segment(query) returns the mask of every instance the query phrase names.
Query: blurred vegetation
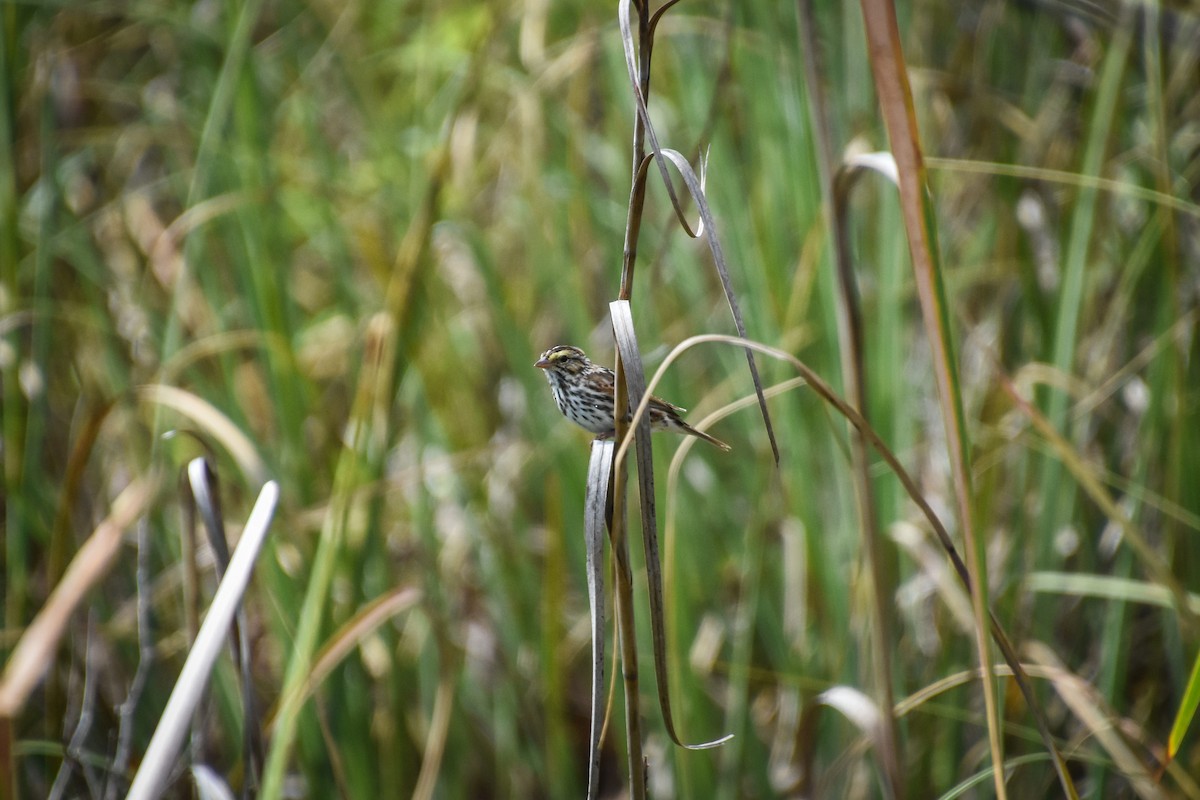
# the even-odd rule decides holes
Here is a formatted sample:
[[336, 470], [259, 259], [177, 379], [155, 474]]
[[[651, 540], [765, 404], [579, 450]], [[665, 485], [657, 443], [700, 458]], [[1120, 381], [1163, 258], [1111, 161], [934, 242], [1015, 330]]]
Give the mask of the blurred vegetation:
[[[397, 589], [419, 589], [422, 599], [367, 634], [301, 707], [286, 760], [288, 793], [306, 797], [577, 797], [586, 787], [589, 659], [582, 525], [587, 436], [560, 418], [533, 360], [551, 344], [574, 343], [611, 364], [607, 303], [616, 297], [629, 188], [632, 107], [613, 7], [591, 3], [139, 2], [6, 4], [0, 10], [0, 367], [3, 461], [3, 626], [0, 653], [5, 659], [82, 542], [130, 480], [212, 450], [234, 530], [267, 475], [281, 482], [281, 508], [248, 601], [259, 695], [274, 705], [305, 636], [322, 649], [377, 599]], [[992, 607], [1037, 672], [1038, 690], [1084, 797], [1130, 797], [1136, 770], [1159, 774], [1200, 633], [1168, 600], [1169, 582], [1200, 592], [1200, 341], [1200, 196], [1200, 20], [1184, 5], [1155, 14], [1111, 4], [911, 0], [898, 9], [933, 193], [970, 435], [977, 521], [985, 542]], [[663, 493], [675, 715], [687, 740], [737, 735], [716, 751], [683, 752], [665, 740], [643, 668], [650, 795], [655, 797], [788, 797], [803, 763], [814, 764], [819, 797], [879, 797], [883, 784], [865, 737], [848, 719], [826, 712], [809, 741], [799, 733], [817, 694], [836, 685], [870, 691], [870, 617], [845, 425], [802, 388], [770, 400], [783, 452], [779, 484], [759, 416], [751, 405], [714, 426], [733, 453], [696, 446]], [[841, 379], [830, 233], [822, 205], [795, 5], [688, 0], [666, 14], [657, 38], [650, 109], [664, 144], [695, 158], [709, 148], [708, 193], [752, 338], [795, 353], [836, 387]], [[134, 766], [108, 774], [139, 647], [135, 538], [77, 618], [40, 688], [13, 723], [15, 783], [22, 796], [122, 796], [188, 649], [178, 490], [168, 479], [146, 521], [153, 662], [143, 695], [128, 713]], [[880, 461], [873, 486], [894, 582], [893, 677], [907, 797], [987, 795], [991, 765], [967, 604], [915, 507]], [[851, 209], [864, 313], [870, 418], [955, 533], [944, 432], [895, 189], [881, 179], [857, 189]], [[706, 247], [681, 235], [660, 185], [649, 190], [633, 310], [649, 364], [690, 334], [733, 331]], [[888, 149], [876, 106], [858, 3], [816, 4], [834, 152]], [[691, 349], [657, 389], [699, 418], [751, 392], [743, 354], [727, 346]], [[1001, 679], [1011, 797], [1057, 796], [1060, 788], [1019, 696]], [[213, 680], [204, 747], [189, 754], [240, 786], [243, 724], [234, 668], [226, 663]], [[1200, 746], [1191, 735], [1151, 796], [1200, 798]], [[628, 786], [619, 724], [611, 725], [602, 778], [609, 797]], [[266, 475], [232, 456], [213, 424], [222, 415], [252, 443]], [[187, 417], [138, 387], [173, 385], [210, 405]], [[1003, 388], [1009, 381], [1036, 403], [1062, 441], [1037, 428]], [[761, 363], [768, 386], [795, 376], [784, 363]], [[680, 441], [665, 436], [655, 441], [664, 469]], [[1115, 734], [1134, 756], [1134, 768], [1108, 743]]]

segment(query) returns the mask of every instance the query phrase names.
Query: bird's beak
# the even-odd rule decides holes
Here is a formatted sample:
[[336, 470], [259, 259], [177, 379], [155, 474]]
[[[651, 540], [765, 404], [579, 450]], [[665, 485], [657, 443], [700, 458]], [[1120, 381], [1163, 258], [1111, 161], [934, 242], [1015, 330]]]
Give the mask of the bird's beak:
[[546, 369], [550, 368], [551, 364], [549, 360], [545, 358], [541, 358], [533, 365], [537, 368], [542, 369]]

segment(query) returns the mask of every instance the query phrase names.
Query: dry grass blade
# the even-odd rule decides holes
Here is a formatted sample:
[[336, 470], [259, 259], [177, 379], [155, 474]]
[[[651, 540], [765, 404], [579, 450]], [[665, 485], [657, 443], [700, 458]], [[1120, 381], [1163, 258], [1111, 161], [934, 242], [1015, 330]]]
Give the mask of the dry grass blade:
[[191, 767], [191, 772], [199, 800], [234, 800], [234, 795], [223, 779], [213, 770], [207, 766], [198, 764]]
[[868, 696], [856, 688], [848, 686], [833, 686], [807, 703], [802, 713], [798, 733], [797, 749], [801, 762], [800, 774], [796, 791], [797, 796], [813, 797], [815, 789], [813, 767], [818, 739], [817, 732], [821, 709], [827, 707], [837, 711], [864, 733], [880, 757], [885, 746], [883, 724], [884, 716]]
[[[894, 638], [894, 618], [889, 601], [895, 591], [895, 571], [887, 568], [884, 537], [880, 531], [870, 471], [867, 445], [860, 433], [854, 430], [851, 437], [853, 474], [856, 485], [855, 497], [859, 510], [864, 555], [871, 578], [873, 612], [871, 623], [874, 681], [880, 707], [885, 709], [876, 746], [892, 797], [901, 795], [904, 783], [895, 721], [890, 711], [894, 706], [891, 643]], [[850, 241], [849, 199], [859, 176], [868, 170], [875, 170], [897, 182], [895, 162], [890, 155], [875, 153], [848, 159], [838, 170], [829, 191], [834, 231], [835, 262], [838, 281], [838, 318], [839, 346], [846, 392], [854, 406], [866, 417], [868, 412], [868, 377], [865, 365], [864, 327], [857, 276], [855, 272]]]
[[599, 786], [600, 739], [603, 725], [604, 693], [604, 599], [603, 544], [607, 527], [608, 500], [611, 483], [614, 442], [610, 441], [592, 441], [585, 500], [585, 547], [592, 648], [591, 718], [589, 728], [588, 799], [598, 798]]
[[[984, 551], [977, 539], [972, 504], [971, 474], [968, 463], [968, 444], [958, 373], [951, 339], [948, 304], [942, 282], [934, 215], [924, 170], [911, 89], [901, 47], [895, 9], [891, 0], [861, 0], [874, 83], [899, 176], [900, 202], [926, 334], [932, 347], [932, 361], [941, 405], [957, 508], [971, 577], [973, 611], [975, 616], [974, 639], [979, 664], [987, 673], [992, 665], [988, 640], [987, 577]], [[989, 675], [982, 684], [992, 762], [998, 766], [1004, 763], [999, 704], [994, 677]], [[1054, 758], [1060, 781], [1070, 797], [1076, 794], [1061, 758]], [[1007, 796], [1001, 769], [996, 770], [994, 784], [996, 796], [1002, 800]]]
[[61, 497], [51, 534], [49, 572], [48, 577], [51, 583], [56, 583], [61, 576], [72, 544], [72, 538], [70, 526], [72, 505], [79, 495], [88, 461], [92, 454], [103, 425], [116, 405], [107, 402], [89, 412], [79, 435], [75, 442], [65, 469]]
[[[633, 324], [629, 301], [620, 300], [610, 303], [610, 313], [617, 350], [617, 362], [619, 371], [627, 386], [626, 398], [629, 408], [637, 407], [646, 392], [644, 370]], [[656, 530], [657, 532], [650, 421], [648, 415], [631, 421], [636, 443], [639, 486], [641, 497], [641, 514], [644, 536], [655, 538], [653, 550], [657, 556]], [[623, 414], [619, 414], [614, 427], [618, 438], [624, 438]]]
[[1200, 632], [1200, 619], [1192, 608], [1186, 591], [1173, 574], [1170, 567], [1145, 536], [1102, 485], [1095, 472], [1061, 434], [1056, 430], [1048, 417], [1042, 414], [1020, 394], [1011, 380], [998, 369], [997, 373], [1002, 387], [1020, 411], [1028, 418], [1035, 428], [1050, 444], [1054, 452], [1088, 495], [1100, 508], [1109, 519], [1120, 527], [1124, 539], [1157, 582], [1168, 589], [1173, 599], [1173, 606], [1188, 633], [1194, 637]]
[[[658, 695], [666, 731], [674, 743], [688, 749], [709, 749], [727, 741], [733, 736], [727, 735], [714, 740], [695, 744], [683, 743], [676, 730], [670, 700], [661, 558], [658, 537], [652, 451], [650, 439], [649, 414], [640, 414], [631, 421], [635, 428], [643, 539], [646, 564], [653, 653]], [[629, 306], [626, 301], [615, 301], [610, 306], [615, 338], [622, 362], [630, 367], [626, 374], [629, 384], [628, 394], [630, 407], [640, 407], [647, 396], [644, 375]]]
[[[750, 348], [793, 365], [815, 392], [848, 420], [884, 460], [900, 482], [905, 491], [929, 522], [964, 586], [970, 591], [972, 587], [971, 575], [942, 522], [929, 504], [915, 481], [862, 415], [834, 392], [830, 386], [802, 361], [787, 352], [758, 342], [742, 340], [733, 336], [710, 334], [690, 337], [679, 344], [671, 351], [647, 386], [647, 392], [652, 393], [659, 379], [669, 365], [683, 352], [697, 344], [715, 342]], [[1078, 797], [1066, 769], [1066, 765], [1055, 743], [1044, 714], [1010, 641], [994, 615], [987, 608], [986, 627], [1013, 672], [1014, 678], [1029, 707], [1045, 746], [1055, 762], [1060, 778], [1067, 783], [1069, 797]], [[645, 413], [648, 398], [644, 398], [634, 415]], [[629, 442], [623, 440], [617, 454], [618, 460]]]
[[[421, 601], [422, 594], [419, 590], [409, 587], [399, 587], [377, 599], [362, 609], [344, 624], [327, 641], [316, 657], [308, 679], [301, 689], [300, 704], [305, 703], [328, 676], [346, 657], [350, 652], [375, 630], [393, 617], [411, 608]], [[274, 716], [274, 710], [268, 715], [266, 728], [270, 726]]]
[[[234, 619], [230, 638], [234, 660], [240, 674], [243, 705], [243, 757], [250, 784], [256, 787], [261, 771], [264, 749], [258, 721], [258, 701], [254, 690], [247, 617], [244, 607], [239, 604]], [[192, 498], [205, 524], [210, 544], [215, 555], [215, 566], [218, 581], [223, 579], [230, 562], [230, 555], [223, 519], [217, 475], [205, 457], [198, 457], [189, 462], [187, 471]]]
[[224, 578], [219, 585], [197, 639], [190, 652], [153, 735], [127, 797], [131, 800], [142, 800], [160, 796], [165, 788], [164, 782], [176, 761], [178, 750], [196, 705], [200, 698], [251, 576], [261, 545], [265, 540], [279, 495], [279, 486], [274, 482], [268, 482], [263, 488], [245, 525], [239, 544]]
[[171, 386], [159, 384], [150, 384], [138, 388], [138, 398], [173, 410], [189, 418], [223, 445], [238, 465], [247, 481], [253, 485], [260, 485], [267, 479], [268, 471], [253, 442], [223, 413], [208, 401], [190, 392]]
[[[668, 158], [678, 168], [699, 211], [709, 247], [739, 336], [747, 338], [746, 326], [730, 280], [728, 267], [702, 183], [686, 159], [676, 151], [662, 148], [653, 127], [639, 80], [634, 55], [634, 46], [629, 17], [629, 0], [622, 0], [619, 6], [619, 20], [627, 68], [640, 121], [643, 126], [664, 184], [680, 222], [689, 236], [699, 236], [688, 226], [666, 166]], [[776, 466], [780, 459], [779, 449], [763, 393], [761, 380], [751, 350], [746, 349], [746, 357]], [[640, 164], [634, 175], [641, 176], [643, 172]], [[626, 264], [626, 272], [632, 272], [632, 265]], [[638, 185], [634, 186], [634, 195], [638, 196]]]
[[189, 462], [187, 468], [188, 484], [192, 497], [204, 523], [215, 559], [214, 563], [218, 580], [222, 578], [231, 558], [221, 509], [219, 485], [215, 473], [207, 459], [203, 457], [197, 457]]
[[123, 533], [145, 510], [156, 490], [157, 480], [153, 475], [135, 480], [113, 502], [112, 510], [80, 548], [45, 605], [25, 631], [8, 660], [0, 687], [0, 720], [11, 720], [21, 709], [53, 658], [53, 653], [65, 632], [70, 617], [82, 602], [88, 591], [105, 576], [120, 547]]
[[1038, 642], [1030, 642], [1024, 647], [1033, 662], [1044, 669], [1059, 695], [1079, 721], [1086, 727], [1113, 760], [1138, 796], [1146, 800], [1163, 800], [1166, 796], [1145, 765], [1126, 742], [1099, 692], [1087, 681], [1067, 670], [1050, 647]]
[[[715, 221], [705, 195], [703, 184], [685, 158], [675, 150], [667, 149], [662, 151], [662, 156], [672, 161], [678, 169], [698, 208], [706, 234], [705, 239], [708, 244], [738, 335], [743, 339], [747, 337], [745, 322], [733, 288], [726, 259], [716, 231]], [[749, 369], [775, 462], [778, 466], [780, 454], [763, 391], [761, 379], [751, 350], [747, 348], [745, 352]]]
[[436, 691], [418, 781], [413, 793], [413, 800], [430, 800], [434, 795], [439, 777], [441, 764], [444, 757], [454, 699], [457, 676], [452, 673], [445, 673], [439, 680]]
[[614, 570], [614, 610], [617, 630], [616, 639], [620, 663], [624, 699], [630, 791], [633, 800], [644, 800], [647, 792], [646, 788], [641, 723], [638, 657], [636, 627], [634, 615], [633, 582], [625, 520], [625, 487], [619, 462], [615, 460], [613, 479], [610, 491], [611, 508], [609, 530], [613, 550]]
[[[643, 766], [637, 641], [627, 527], [626, 501], [627, 497], [626, 483], [627, 473], [622, 456], [613, 460], [610, 496], [609, 532], [612, 544], [615, 569], [614, 606], [616, 618], [618, 651], [621, 659], [625, 707], [626, 729], [631, 796], [636, 800], [641, 800], [646, 794]], [[614, 426], [616, 439], [628, 439], [625, 419], [630, 408], [623, 354], [632, 356], [630, 363], [636, 372], [634, 380], [642, 384], [640, 358], [635, 341], [631, 341], [631, 322], [617, 308], [628, 308], [626, 300], [612, 303], [614, 332], [618, 346], [615, 368]], [[649, 442], [649, 422], [634, 419], [633, 428], [645, 432], [637, 438]]]
[[[647, 108], [635, 55], [635, 45], [630, 22], [630, 0], [620, 0], [618, 11], [618, 19], [628, 75], [633, 93], [637, 115], [649, 143], [656, 163], [677, 216], [687, 228], [686, 219], [662, 155], [662, 149], [660, 145]], [[647, 25], [647, 36], [643, 43], [644, 48], [643, 60], [648, 70], [651, 41]]]

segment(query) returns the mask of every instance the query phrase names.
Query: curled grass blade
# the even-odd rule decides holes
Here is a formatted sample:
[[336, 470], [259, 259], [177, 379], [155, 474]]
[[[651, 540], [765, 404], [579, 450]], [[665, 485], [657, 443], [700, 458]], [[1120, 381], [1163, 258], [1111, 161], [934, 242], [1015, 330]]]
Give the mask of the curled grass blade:
[[315, 658], [312, 670], [303, 688], [304, 697], [302, 701], [307, 699], [345, 658], [375, 630], [397, 615], [415, 607], [423, 597], [421, 591], [412, 587], [398, 587], [364, 607], [342, 625], [327, 641]]
[[[629, 13], [629, 0], [623, 0], [619, 5], [619, 21], [626, 63], [637, 111], [664, 184], [681, 225], [690, 236], [696, 238], [704, 232], [739, 336], [747, 338], [746, 326], [730, 280], [728, 267], [702, 183], [686, 159], [676, 151], [662, 148], [652, 124], [638, 76]], [[700, 213], [702, 225], [696, 233], [688, 225], [667, 168], [668, 158], [678, 169]], [[775, 463], [779, 464], [780, 452], [763, 393], [761, 381], [752, 351], [747, 349], [746, 356]], [[628, 298], [627, 276], [632, 274], [632, 264], [627, 262], [622, 279], [623, 297]], [[635, 177], [644, 174], [640, 164], [635, 173], [634, 198], [641, 196], [639, 185], [645, 182]], [[629, 233], [627, 229], [627, 252], [630, 246]]]
[[[675, 150], [667, 149], [662, 151], [662, 156], [672, 162], [679, 171], [699, 210], [707, 242], [738, 334], [743, 339], [747, 337], [745, 322], [732, 284], [726, 259], [716, 231], [715, 221], [705, 195], [703, 183], [683, 156]], [[751, 350], [746, 348], [745, 353], [753, 384], [759, 402], [759, 406], [776, 465], [778, 465], [780, 457], [779, 449], [763, 392], [761, 379]]]
[[609, 490], [611, 485], [614, 443], [610, 441], [594, 441], [591, 446], [585, 501], [585, 518], [584, 523], [587, 577], [592, 649], [591, 715], [589, 728], [588, 799], [593, 800], [599, 796], [599, 772], [601, 735], [604, 719], [604, 643], [605, 631], [604, 608], [603, 544], [607, 527]]
[[254, 444], [249, 437], [213, 404], [193, 393], [171, 386], [159, 384], [141, 386], [137, 392], [139, 399], [162, 407], [169, 408], [189, 418], [223, 445], [238, 465], [247, 481], [253, 485], [259, 485], [266, 480], [268, 471]]
[[800, 784], [797, 789], [800, 796], [813, 796], [814, 790], [813, 780], [815, 773], [814, 766], [818, 736], [818, 724], [822, 709], [827, 708], [837, 711], [865, 735], [881, 758], [886, 745], [883, 719], [887, 717], [867, 695], [855, 687], [841, 685], [832, 687], [821, 693], [807, 703], [801, 715], [797, 747], [801, 761], [801, 773]]
[[[653, 462], [648, 415], [641, 415], [633, 423], [636, 435], [639, 487], [654, 662], [659, 701], [665, 728], [672, 741], [679, 746], [695, 750], [712, 748], [728, 740], [728, 735], [715, 740], [694, 744], [687, 744], [681, 740], [676, 730], [670, 700], [661, 558], [658, 537]], [[626, 301], [615, 301], [610, 306], [616, 340], [622, 363], [629, 368], [625, 374], [629, 384], [628, 398], [631, 407], [640, 404], [646, 395], [645, 381], [629, 306]]]
[[[891, 795], [900, 796], [904, 783], [896, 727], [890, 712], [894, 705], [891, 644], [894, 639], [894, 622], [889, 600], [895, 592], [895, 577], [884, 552], [885, 538], [880, 531], [866, 443], [857, 431], [852, 431], [852, 471], [856, 485], [855, 499], [858, 505], [864, 555], [871, 578], [873, 613], [870, 627], [875, 690], [884, 712], [876, 745]], [[870, 153], [847, 159], [834, 175], [829, 191], [834, 231], [835, 262], [838, 282], [838, 331], [843, 375], [847, 396], [865, 418], [868, 412], [868, 378], [865, 362], [864, 328], [859, 289], [850, 242], [849, 199], [860, 176], [869, 171], [878, 172], [897, 185], [898, 177], [894, 159], [888, 153]]]
[[[686, 218], [662, 156], [662, 149], [649, 114], [635, 53], [635, 46], [630, 19], [630, 0], [621, 0], [618, 9], [618, 21], [628, 75], [635, 103], [635, 110], [645, 136], [648, 141], [663, 182], [677, 216], [686, 229]], [[642, 41], [645, 48], [642, 59], [648, 70], [650, 53], [649, 36]], [[635, 157], [640, 157], [640, 152], [635, 151]], [[640, 170], [640, 162], [634, 172]], [[645, 80], [648, 86], [648, 74]]]

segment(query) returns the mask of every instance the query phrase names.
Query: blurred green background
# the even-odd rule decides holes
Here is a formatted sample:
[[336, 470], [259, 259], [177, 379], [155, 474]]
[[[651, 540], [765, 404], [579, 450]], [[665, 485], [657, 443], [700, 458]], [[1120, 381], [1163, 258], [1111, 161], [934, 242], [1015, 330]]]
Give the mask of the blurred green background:
[[[234, 531], [266, 476], [281, 482], [283, 501], [249, 599], [257, 688], [268, 704], [278, 699], [317, 559], [328, 558], [329, 595], [311, 620], [320, 647], [379, 596], [418, 588], [422, 600], [371, 631], [318, 687], [299, 719], [288, 784], [299, 797], [578, 798], [586, 787], [589, 653], [581, 526], [588, 436], [560, 418], [534, 359], [551, 344], [571, 343], [612, 364], [607, 303], [616, 297], [630, 184], [632, 108], [613, 3], [91, 1], [5, 4], [0, 9], [0, 380], [2, 391], [5, 657], [121, 487], [155, 468], [172, 474], [203, 445], [163, 431], [193, 429], [212, 449]], [[931, 179], [972, 445], [977, 510], [997, 615], [1017, 644], [1041, 643], [1078, 682], [1073, 693], [1040, 677], [1036, 685], [1085, 797], [1131, 797], [1134, 773], [1096, 731], [1115, 727], [1143, 769], [1156, 773], [1199, 641], [1113, 519], [998, 386], [1003, 373], [1029, 394], [1182, 587], [1200, 591], [1200, 368], [1197, 347], [1200, 26], [1181, 3], [1156, 16], [1109, 3], [910, 0], [898, 10]], [[733, 743], [706, 753], [674, 749], [662, 733], [648, 660], [642, 671], [649, 782], [653, 797], [787, 797], [808, 758], [823, 797], [874, 797], [884, 790], [865, 738], [844, 716], [823, 714], [813, 743], [798, 736], [802, 708], [832, 685], [870, 690], [869, 616], [845, 424], [801, 388], [770, 400], [782, 451], [779, 486], [758, 411], [749, 406], [711, 428], [734, 452], [692, 447], [670, 487], [664, 476], [680, 440], [657, 436], [676, 718], [689, 741], [736, 733]], [[708, 150], [708, 192], [751, 337], [790, 351], [841, 386], [829, 226], [822, 205], [794, 4], [689, 0], [667, 13], [657, 35], [650, 107], [661, 140], [694, 160]], [[990, 763], [965, 602], [916, 509], [881, 462], [872, 474], [895, 584], [892, 655], [908, 796], [988, 796]], [[91, 727], [71, 748], [62, 796], [101, 796], [128, 776], [108, 776], [119, 712], [138, 662], [135, 549], [128, 546], [98, 589], [16, 725], [15, 780], [28, 797], [48, 796], [84, 708]], [[954, 533], [956, 529], [941, 419], [894, 187], [868, 178], [850, 206], [866, 327], [871, 419]], [[693, 333], [734, 332], [705, 243], [686, 238], [652, 177], [632, 305], [648, 366]], [[135, 767], [186, 653], [177, 486], [168, 478], [147, 520], [155, 664], [132, 720]], [[815, 4], [835, 153], [885, 149], [857, 2]], [[711, 344], [688, 351], [657, 390], [699, 418], [753, 391], [741, 352]], [[1057, 796], [1058, 785], [1018, 694], [1005, 707], [1011, 797]], [[241, 720], [231, 665], [214, 679], [201, 760], [239, 785]], [[1199, 798], [1200, 751], [1192, 737], [1156, 792]], [[267, 474], [245, 470], [211, 429], [219, 413], [251, 442]], [[147, 398], [146, 384], [177, 386], [212, 406], [191, 418]], [[627, 787], [618, 715], [603, 757], [606, 796]], [[786, 364], [761, 362], [767, 385], [795, 377]]]

